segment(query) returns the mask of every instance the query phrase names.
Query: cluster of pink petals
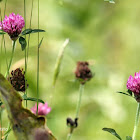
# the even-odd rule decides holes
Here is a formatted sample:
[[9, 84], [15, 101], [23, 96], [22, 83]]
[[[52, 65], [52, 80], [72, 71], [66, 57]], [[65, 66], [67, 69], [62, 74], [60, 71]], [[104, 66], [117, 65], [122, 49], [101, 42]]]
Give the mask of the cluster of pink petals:
[[23, 17], [18, 14], [16, 15], [13, 13], [8, 16], [10, 17], [5, 16], [4, 20], [1, 22], [0, 23], [0, 29], [9, 34], [10, 37], [13, 38], [18, 37], [18, 36], [21, 32], [23, 27], [25, 26], [25, 22]]
[[[44, 115], [44, 116], [48, 114], [49, 113], [50, 113], [51, 109], [52, 108], [48, 107], [47, 101], [45, 104], [41, 103], [38, 104], [38, 115]], [[31, 112], [35, 114], [36, 116], [37, 112], [37, 104], [35, 104], [35, 106], [31, 108]]]
[[134, 94], [136, 96], [140, 95], [140, 72], [136, 72], [133, 78], [130, 74], [130, 77], [128, 78], [127, 85], [127, 89], [131, 90]]

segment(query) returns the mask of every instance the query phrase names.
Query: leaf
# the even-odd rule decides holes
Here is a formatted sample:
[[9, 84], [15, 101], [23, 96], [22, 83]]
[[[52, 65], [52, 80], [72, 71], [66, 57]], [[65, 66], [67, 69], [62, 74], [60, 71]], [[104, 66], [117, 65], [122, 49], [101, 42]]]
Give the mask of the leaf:
[[119, 140], [122, 140], [120, 136], [118, 135], [114, 129], [110, 128], [104, 128], [101, 130], [106, 131], [117, 137]]
[[21, 45], [22, 51], [24, 51], [27, 45], [27, 43], [25, 39], [26, 38], [21, 37], [19, 38], [19, 42]]
[[39, 29], [26, 29], [20, 34], [25, 35], [33, 33], [44, 32], [45, 32], [45, 30]]
[[125, 94], [123, 95], [131, 96], [131, 95], [124, 92], [116, 92], [118, 93]]
[[132, 137], [128, 136], [126, 136], [126, 140], [132, 140]]
[[32, 29], [25, 29], [22, 33], [22, 35], [26, 35], [31, 33], [32, 31]]
[[32, 32], [30, 33], [36, 33], [41, 32], [45, 32], [45, 30], [39, 29], [32, 29]]
[[0, 108], [3, 103], [0, 99]]
[[43, 38], [42, 38], [38, 46], [40, 49], [41, 43], [42, 45]]
[[0, 36], [1, 35], [7, 34], [4, 32], [0, 32]]
[[132, 96], [132, 91], [130, 90], [126, 91]]
[[38, 102], [36, 101], [43, 103], [44, 105], [45, 102], [43, 100], [30, 97], [28, 97], [25, 95], [21, 97], [25, 100], [34, 101]]
[[113, 0], [105, 0], [103, 1], [108, 1], [110, 3], [115, 4], [115, 1]]

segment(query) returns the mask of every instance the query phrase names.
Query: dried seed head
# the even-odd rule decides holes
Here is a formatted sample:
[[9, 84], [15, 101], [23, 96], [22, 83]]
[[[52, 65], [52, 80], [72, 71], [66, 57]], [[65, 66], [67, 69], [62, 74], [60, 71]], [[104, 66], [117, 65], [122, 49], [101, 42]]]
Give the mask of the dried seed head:
[[27, 90], [28, 85], [27, 83], [25, 87], [25, 71], [24, 73], [23, 69], [17, 68], [17, 69], [12, 71], [11, 73], [11, 77], [8, 78], [8, 79], [13, 87], [15, 88], [15, 90], [23, 92], [25, 92], [26, 88]]
[[77, 62], [77, 67], [75, 73], [75, 77], [80, 80], [81, 84], [85, 84], [87, 80], [88, 82], [93, 76], [91, 71], [89, 67], [88, 68], [89, 64], [88, 62], [79, 62], [81, 61]]

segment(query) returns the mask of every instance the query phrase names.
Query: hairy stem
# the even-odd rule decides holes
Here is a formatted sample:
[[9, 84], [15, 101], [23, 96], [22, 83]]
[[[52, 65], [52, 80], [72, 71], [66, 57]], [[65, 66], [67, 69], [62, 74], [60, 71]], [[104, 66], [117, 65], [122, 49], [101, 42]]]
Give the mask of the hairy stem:
[[135, 122], [134, 129], [132, 137], [132, 140], [136, 140], [136, 137], [138, 125], [139, 121], [140, 113], [140, 103], [138, 103], [138, 105], [137, 109]]

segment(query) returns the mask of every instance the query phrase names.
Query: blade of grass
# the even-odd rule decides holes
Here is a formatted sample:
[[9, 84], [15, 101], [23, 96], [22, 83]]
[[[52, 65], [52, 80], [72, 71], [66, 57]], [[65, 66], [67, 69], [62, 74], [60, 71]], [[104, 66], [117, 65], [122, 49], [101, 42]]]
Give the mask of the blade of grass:
[[55, 88], [56, 82], [58, 78], [60, 71], [60, 69], [62, 62], [65, 49], [69, 42], [69, 39], [66, 39], [63, 44], [62, 47], [62, 48], [59, 53], [57, 58], [54, 70], [53, 80], [52, 87], [52, 91], [50, 95], [50, 103], [52, 107], [52, 102], [54, 91], [55, 93]]

